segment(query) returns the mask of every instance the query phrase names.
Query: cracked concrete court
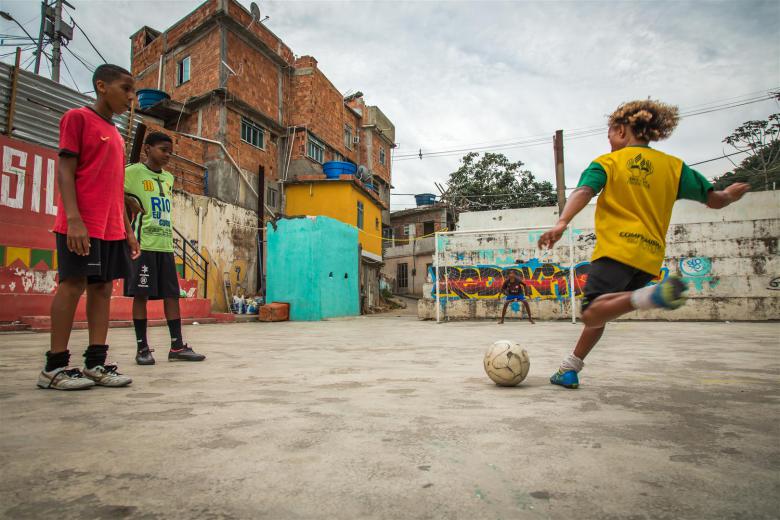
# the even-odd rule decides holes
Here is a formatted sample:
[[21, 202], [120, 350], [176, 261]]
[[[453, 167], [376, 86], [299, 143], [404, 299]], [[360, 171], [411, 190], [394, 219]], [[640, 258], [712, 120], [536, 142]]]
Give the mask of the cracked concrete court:
[[[80, 394], [40, 390], [34, 385], [49, 335], [24, 333], [0, 335], [0, 468], [0, 514], [3, 518], [266, 519], [621, 519], [776, 518], [780, 509], [780, 445], [778, 433], [780, 323], [707, 323], [623, 322], [610, 325], [603, 340], [588, 359], [579, 391], [550, 386], [547, 379], [581, 331], [570, 323], [464, 322], [439, 325], [410, 318], [385, 316], [303, 323], [186, 326], [185, 337], [209, 358], [201, 365], [166, 362], [167, 328], [151, 329], [159, 364], [149, 367], [134, 366], [132, 329], [111, 329], [112, 356], [135, 381], [126, 389], [93, 388]], [[519, 388], [496, 388], [482, 372], [482, 353], [491, 341], [512, 337], [526, 346], [531, 356], [531, 374]], [[84, 330], [73, 334], [72, 345], [86, 343]], [[75, 361], [83, 349], [73, 348]]]

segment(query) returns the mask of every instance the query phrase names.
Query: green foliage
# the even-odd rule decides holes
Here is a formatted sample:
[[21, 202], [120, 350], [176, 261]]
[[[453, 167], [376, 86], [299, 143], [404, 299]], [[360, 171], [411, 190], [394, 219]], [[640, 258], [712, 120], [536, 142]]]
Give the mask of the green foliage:
[[538, 181], [530, 171], [522, 169], [522, 161], [512, 162], [504, 155], [499, 153], [485, 153], [481, 158], [479, 153], [471, 152], [462, 158], [461, 166], [456, 171], [451, 173], [448, 182], [447, 199], [461, 210], [490, 210], [529, 207], [552, 206], [558, 202], [554, 186], [549, 181]]
[[[768, 116], [767, 120], [752, 120], [744, 123], [735, 129], [733, 133], [722, 141], [740, 152], [748, 153], [747, 157], [732, 172], [728, 172], [715, 180], [716, 189], [720, 189], [734, 182], [748, 182], [754, 190], [767, 190], [772, 189], [773, 182], [780, 181], [780, 171], [780, 112]], [[771, 94], [780, 102], [780, 92]]]

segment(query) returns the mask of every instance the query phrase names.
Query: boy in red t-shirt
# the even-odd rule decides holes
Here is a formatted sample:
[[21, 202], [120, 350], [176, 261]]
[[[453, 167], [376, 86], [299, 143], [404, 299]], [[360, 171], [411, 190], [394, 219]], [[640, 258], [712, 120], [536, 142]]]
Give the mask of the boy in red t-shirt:
[[[117, 372], [117, 367], [106, 363], [108, 346], [106, 342], [113, 280], [124, 278], [129, 274], [129, 247], [131, 258], [138, 258], [140, 250], [124, 208], [124, 141], [110, 118], [115, 114], [125, 113], [135, 98], [134, 79], [128, 71], [115, 65], [98, 66], [93, 75], [93, 84], [97, 98], [93, 106], [70, 110], [61, 118], [59, 162], [57, 181], [59, 187], [58, 212], [53, 230], [56, 236], [59, 283], [51, 308], [51, 348], [46, 354], [46, 366], [39, 376], [37, 385], [42, 388], [65, 390], [85, 389], [95, 385], [117, 387], [131, 384], [130, 378]], [[87, 315], [89, 334], [89, 345], [85, 353], [85, 366], [83, 372], [78, 368], [68, 368], [70, 355], [67, 347], [78, 302], [85, 289], [87, 293]]]

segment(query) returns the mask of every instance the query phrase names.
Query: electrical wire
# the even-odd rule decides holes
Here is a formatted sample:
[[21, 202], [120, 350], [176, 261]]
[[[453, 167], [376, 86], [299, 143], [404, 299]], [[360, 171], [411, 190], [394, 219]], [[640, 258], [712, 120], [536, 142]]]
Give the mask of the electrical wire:
[[61, 61], [64, 66], [69, 77], [73, 85], [75, 90], [81, 93], [81, 92], [73, 76], [70, 71], [66, 61], [63, 58]]
[[[552, 138], [549, 133], [545, 136], [537, 135], [508, 142], [494, 141], [492, 145], [482, 146], [470, 146], [463, 148], [426, 152], [420, 150], [416, 153], [394, 155], [391, 161], [398, 162], [425, 158], [442, 157], [457, 155], [466, 152], [512, 149], [543, 145], [552, 143]], [[764, 94], [756, 97], [753, 93], [737, 96], [726, 102], [712, 102], [695, 106], [680, 112], [680, 119], [738, 107], [763, 101], [774, 99], [774, 96], [766, 94], [767, 91], [759, 91]], [[603, 125], [589, 127], [584, 127], [566, 132], [568, 140], [587, 138], [604, 134], [606, 130]]]
[[72, 23], [79, 29], [86, 39], [89, 44], [92, 48], [98, 55], [102, 59], [104, 63], [108, 63], [104, 56], [100, 52], [83, 29], [75, 20], [70, 12], [66, 10], [66, 11], [69, 16]]
[[94, 72], [95, 68], [93, 65], [85, 63], [85, 61], [74, 52], [70, 50], [68, 46], [63, 46], [64, 50], [65, 49], [73, 56], [86, 68], [91, 72]]

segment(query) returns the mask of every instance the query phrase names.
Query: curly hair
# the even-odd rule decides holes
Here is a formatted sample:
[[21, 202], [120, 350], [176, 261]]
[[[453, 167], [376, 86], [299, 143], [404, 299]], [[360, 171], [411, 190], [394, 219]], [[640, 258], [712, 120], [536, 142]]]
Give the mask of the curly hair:
[[636, 138], [645, 141], [658, 141], [668, 138], [676, 127], [679, 121], [679, 112], [678, 107], [650, 99], [632, 101], [623, 103], [610, 115], [608, 123], [610, 127], [622, 124], [628, 125]]

